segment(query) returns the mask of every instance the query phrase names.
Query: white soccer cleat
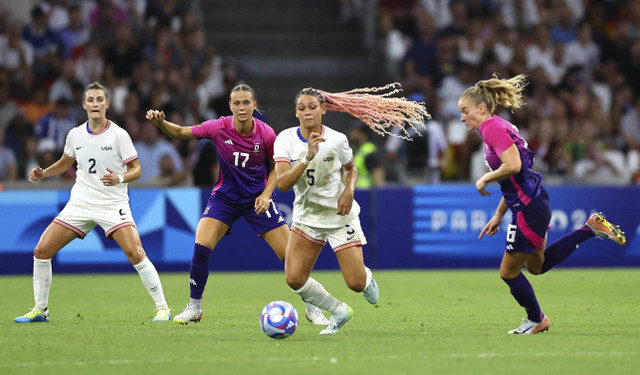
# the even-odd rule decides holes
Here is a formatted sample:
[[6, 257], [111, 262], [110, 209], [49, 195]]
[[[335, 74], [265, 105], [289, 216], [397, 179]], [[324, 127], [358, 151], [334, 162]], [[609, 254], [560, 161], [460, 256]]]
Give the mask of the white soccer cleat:
[[310, 303], [305, 302], [305, 316], [308, 321], [316, 325], [327, 325], [329, 322], [324, 314], [321, 309]]
[[168, 307], [164, 306], [155, 310], [157, 315], [151, 320], [155, 322], [158, 321], [169, 321], [171, 316], [170, 314], [170, 310]]
[[14, 318], [14, 321], [18, 323], [46, 322], [49, 322], [49, 311], [46, 307], [43, 311], [37, 307], [33, 307], [29, 312], [21, 316]]
[[195, 322], [200, 322], [202, 318], [202, 310], [201, 308], [191, 304], [187, 304], [186, 308], [180, 314], [176, 315], [173, 319], [174, 322], [185, 325], [192, 321]]
[[525, 318], [524, 321], [518, 328], [508, 331], [508, 334], [534, 334], [539, 333], [544, 331], [548, 331], [550, 325], [550, 321], [546, 314], [541, 322], [535, 322]]
[[379, 298], [379, 289], [375, 280], [372, 277], [371, 281], [367, 287], [362, 292], [365, 299], [371, 304], [375, 304], [378, 302]]
[[342, 302], [337, 312], [330, 317], [327, 327], [318, 334], [334, 334], [338, 332], [339, 328], [348, 322], [353, 316], [353, 311], [348, 305]]

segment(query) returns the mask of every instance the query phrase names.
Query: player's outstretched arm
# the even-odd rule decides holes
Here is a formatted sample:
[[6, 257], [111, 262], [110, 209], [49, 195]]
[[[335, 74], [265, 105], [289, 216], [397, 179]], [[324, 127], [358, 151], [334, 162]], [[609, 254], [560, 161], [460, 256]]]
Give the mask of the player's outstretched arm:
[[37, 166], [30, 171], [30, 176], [29, 181], [34, 182], [47, 178], [56, 176], [65, 172], [73, 165], [74, 161], [75, 160], [63, 154], [63, 156], [51, 166], [43, 170], [40, 166]]
[[153, 110], [148, 110], [145, 117], [164, 132], [168, 137], [175, 139], [196, 139], [191, 130], [192, 126], [183, 126], [170, 122], [165, 119], [165, 115], [163, 111]]

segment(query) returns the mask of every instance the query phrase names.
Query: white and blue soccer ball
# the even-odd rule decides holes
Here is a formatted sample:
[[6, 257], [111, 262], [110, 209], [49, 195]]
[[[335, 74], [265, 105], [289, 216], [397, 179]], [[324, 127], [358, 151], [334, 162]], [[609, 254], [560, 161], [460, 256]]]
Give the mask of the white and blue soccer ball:
[[271, 302], [264, 307], [261, 313], [260, 323], [263, 330], [267, 336], [277, 339], [283, 339], [293, 334], [297, 328], [298, 322], [298, 314], [293, 305], [285, 301], [278, 300]]

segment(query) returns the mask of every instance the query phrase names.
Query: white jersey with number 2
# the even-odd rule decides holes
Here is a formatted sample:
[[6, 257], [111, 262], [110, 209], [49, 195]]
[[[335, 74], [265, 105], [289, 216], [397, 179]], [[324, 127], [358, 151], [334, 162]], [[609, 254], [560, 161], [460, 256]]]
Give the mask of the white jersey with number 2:
[[88, 122], [86, 122], [70, 130], [67, 136], [64, 151], [65, 156], [75, 160], [77, 164], [76, 180], [71, 192], [70, 202], [78, 202], [93, 205], [108, 206], [129, 201], [127, 183], [120, 183], [113, 186], [105, 186], [99, 178], [109, 173], [107, 168], [117, 175], [126, 172], [126, 163], [137, 159], [137, 154], [129, 134], [123, 129], [109, 119], [107, 125], [101, 132], [89, 132]]
[[[352, 165], [353, 161], [353, 153], [344, 134], [322, 125], [322, 131], [321, 136], [327, 140], [319, 143], [319, 150], [314, 159], [309, 162], [304, 173], [294, 186], [295, 198], [293, 212], [293, 222], [316, 228], [338, 228], [350, 223], [360, 213], [360, 208], [355, 199], [348, 215], [341, 216], [337, 215], [337, 202], [345, 187], [342, 181], [341, 167]], [[274, 161], [279, 162], [289, 162], [292, 168], [305, 156], [308, 148], [307, 142], [301, 135], [298, 127], [283, 130], [278, 136], [274, 144]]]

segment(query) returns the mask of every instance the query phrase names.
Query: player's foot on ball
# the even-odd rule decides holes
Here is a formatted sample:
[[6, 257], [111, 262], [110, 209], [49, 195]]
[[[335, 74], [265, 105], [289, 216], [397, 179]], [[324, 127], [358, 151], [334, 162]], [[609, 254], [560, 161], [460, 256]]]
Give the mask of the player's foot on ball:
[[47, 307], [43, 310], [37, 307], [33, 307], [30, 311], [23, 315], [18, 317], [14, 318], [14, 321], [18, 323], [46, 322], [49, 322], [49, 311]]
[[323, 313], [321, 309], [305, 301], [305, 316], [308, 321], [316, 325], [327, 325], [329, 321]]
[[170, 314], [170, 310], [168, 307], [164, 306], [155, 310], [157, 315], [151, 320], [155, 322], [158, 321], [169, 321], [171, 316]]
[[338, 332], [339, 328], [348, 322], [353, 316], [353, 311], [348, 305], [342, 302], [337, 312], [330, 317], [327, 327], [318, 334], [334, 334]]
[[550, 325], [550, 321], [546, 314], [541, 322], [535, 322], [525, 318], [524, 321], [518, 328], [508, 331], [508, 334], [534, 334], [549, 330]]
[[594, 233], [597, 237], [603, 238], [607, 238], [620, 245], [624, 245], [626, 241], [625, 233], [620, 230], [619, 226], [614, 225], [607, 221], [602, 213], [593, 213], [589, 218], [586, 223], [586, 224]]
[[173, 321], [180, 324], [187, 324], [192, 321], [195, 322], [199, 322], [202, 318], [202, 309], [199, 307], [191, 304], [187, 304], [186, 308], [179, 314], [174, 317]]

